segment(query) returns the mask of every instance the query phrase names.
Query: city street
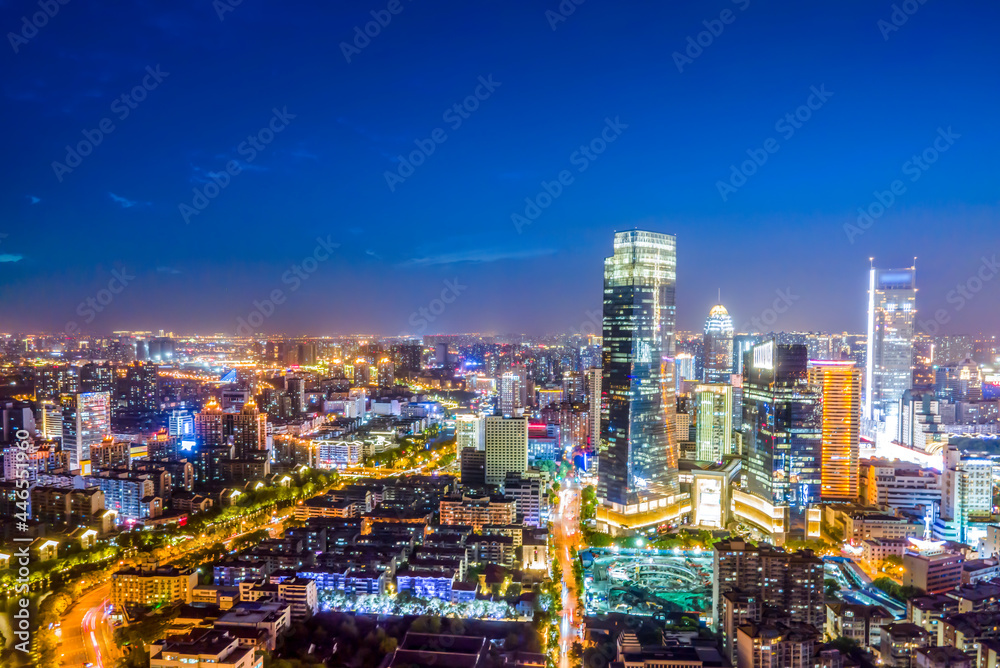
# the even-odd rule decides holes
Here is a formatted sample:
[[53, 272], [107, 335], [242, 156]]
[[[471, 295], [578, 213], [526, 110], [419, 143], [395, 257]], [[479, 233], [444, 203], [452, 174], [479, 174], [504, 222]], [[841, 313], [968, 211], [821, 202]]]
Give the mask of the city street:
[[554, 509], [553, 519], [554, 537], [556, 553], [563, 575], [562, 600], [563, 611], [560, 626], [560, 644], [561, 668], [570, 668], [568, 653], [573, 642], [581, 639], [579, 634], [582, 630], [583, 620], [577, 618], [577, 608], [583, 592], [577, 592], [577, 585], [573, 576], [571, 548], [581, 548], [578, 529], [580, 506], [580, 490], [573, 480], [567, 478], [564, 482], [565, 487], [560, 491], [558, 507]]
[[[107, 613], [107, 605], [110, 601], [111, 583], [106, 583], [88, 592], [63, 614], [61, 625], [62, 666], [77, 668], [91, 663], [96, 668], [110, 668], [121, 655], [114, 641], [114, 630]], [[261, 526], [257, 526], [222, 540], [226, 545], [239, 538], [263, 528], [269, 529], [273, 534], [282, 532], [284, 522], [293, 514], [287, 510], [275, 520]], [[179, 551], [163, 561], [163, 565], [180, 558], [190, 551], [203, 546], [201, 541], [186, 543], [187, 549]]]
[[63, 617], [61, 628], [62, 666], [76, 668], [90, 664], [98, 668], [111, 668], [120, 655], [113, 638], [113, 630], [106, 612], [111, 590], [111, 584], [104, 584], [83, 595], [75, 605], [69, 609]]

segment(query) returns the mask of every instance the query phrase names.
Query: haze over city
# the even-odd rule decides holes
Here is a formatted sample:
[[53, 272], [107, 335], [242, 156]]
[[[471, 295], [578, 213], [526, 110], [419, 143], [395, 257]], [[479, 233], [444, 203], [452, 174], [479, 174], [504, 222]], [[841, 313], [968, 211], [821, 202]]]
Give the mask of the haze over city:
[[[62, 330], [84, 300], [106, 285], [117, 266], [137, 277], [87, 330], [166, 329], [191, 332], [228, 332], [266, 294], [327, 235], [340, 246], [262, 328], [264, 332], [395, 334], [406, 330], [408, 317], [456, 277], [468, 290], [425, 331], [567, 332], [600, 305], [600, 265], [611, 231], [638, 227], [678, 235], [678, 324], [696, 330], [721, 289], [738, 326], [763, 311], [781, 288], [802, 296], [780, 323], [787, 330], [863, 331], [865, 315], [856, 302], [871, 255], [883, 266], [908, 266], [917, 255], [923, 308], [948, 307], [948, 293], [974, 273], [995, 246], [998, 130], [995, 125], [997, 48], [991, 37], [1000, 9], [985, 3], [924, 3], [896, 27], [891, 4], [851, 1], [833, 7], [741, 1], [706, 7], [693, 3], [571, 4], [572, 14], [526, 2], [431, 5], [407, 2], [363, 49], [354, 32], [382, 8], [313, 4], [295, 9], [249, 2], [64, 6], [35, 34], [21, 24], [32, 3], [5, 2], [8, 31], [1, 121], [9, 133], [3, 175], [0, 313], [8, 329]], [[564, 169], [575, 180], [527, 227], [511, 222]], [[770, 138], [779, 148], [734, 193], [718, 186]], [[232, 159], [241, 171], [195, 216], [181, 211]], [[845, 231], [898, 178], [906, 189], [861, 235]], [[955, 311], [950, 333], [978, 331], [1000, 325], [996, 308]], [[439, 127], [446, 137], [402, 183], [386, 177]], [[608, 118], [622, 123], [621, 134], [593, 159], [571, 156], [599, 136]], [[903, 166], [935, 143], [940, 128], [958, 138], [926, 169]], [[105, 119], [114, 127], [75, 168], [70, 152]], [[287, 110], [286, 127], [255, 149], [245, 139], [268, 126], [275, 111]], [[694, 41], [707, 24], [720, 34]], [[996, 299], [993, 282], [977, 299]]]

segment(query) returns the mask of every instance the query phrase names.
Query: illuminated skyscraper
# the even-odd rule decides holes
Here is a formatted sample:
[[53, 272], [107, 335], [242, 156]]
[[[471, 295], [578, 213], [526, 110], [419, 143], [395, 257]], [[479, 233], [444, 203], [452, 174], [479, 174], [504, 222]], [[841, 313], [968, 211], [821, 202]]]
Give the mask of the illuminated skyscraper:
[[732, 320], [726, 309], [721, 303], [712, 308], [705, 325], [704, 348], [704, 383], [724, 383], [729, 382], [732, 371], [734, 329]]
[[585, 372], [586, 376], [588, 411], [588, 435], [592, 452], [596, 453], [599, 448], [599, 443], [601, 432], [601, 408], [602, 394], [601, 390], [602, 372], [600, 368], [590, 368]]
[[912, 375], [916, 288], [914, 267], [888, 270], [874, 268], [870, 269], [868, 311], [868, 339], [865, 380], [864, 417], [869, 420], [885, 421], [886, 416], [895, 415], [896, 406], [903, 394], [912, 384]]
[[644, 231], [617, 232], [614, 239], [614, 254], [605, 259], [603, 322], [601, 437], [607, 444], [599, 459], [598, 494], [610, 504], [628, 505], [646, 494], [672, 494], [678, 491], [677, 461], [678, 455], [673, 426], [675, 409], [674, 364], [676, 241], [674, 236]]
[[[800, 344], [779, 344], [773, 339], [753, 347], [744, 364], [743, 393], [743, 495], [734, 494], [737, 513], [771, 533], [805, 535], [812, 532], [807, 511], [820, 500], [822, 451], [821, 416], [821, 396], [809, 386], [807, 376], [807, 347]], [[818, 533], [818, 516], [814, 528]]]
[[696, 444], [696, 460], [715, 462], [721, 461], [723, 456], [733, 454], [733, 386], [728, 384], [699, 384], [695, 389], [695, 405], [697, 413]]
[[822, 398], [822, 417], [821, 422], [822, 444], [821, 498], [825, 501], [854, 501], [858, 495], [860, 428], [861, 373], [853, 361], [810, 361], [808, 369], [809, 384], [820, 391]]
[[64, 394], [60, 397], [63, 421], [62, 435], [63, 439], [63, 450], [69, 452], [70, 464], [71, 469], [80, 469], [82, 463], [90, 460], [90, 447], [101, 444], [106, 436], [111, 434], [110, 394], [106, 392], [88, 392], [90, 393]]
[[518, 415], [527, 406], [527, 370], [521, 365], [513, 367], [501, 376], [499, 386], [499, 407], [501, 415], [510, 416]]
[[377, 366], [378, 382], [379, 386], [385, 388], [389, 388], [393, 386], [395, 382], [394, 371], [394, 363], [389, 357], [382, 357], [379, 361]]

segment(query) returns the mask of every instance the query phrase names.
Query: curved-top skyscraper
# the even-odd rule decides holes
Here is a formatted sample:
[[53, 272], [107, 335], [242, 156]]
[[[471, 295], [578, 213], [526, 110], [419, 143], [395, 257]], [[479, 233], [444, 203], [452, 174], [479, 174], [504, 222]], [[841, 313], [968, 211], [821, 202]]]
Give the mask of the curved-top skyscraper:
[[733, 359], [733, 344], [734, 328], [732, 319], [723, 305], [719, 304], [712, 308], [705, 325], [704, 347], [704, 382], [709, 383], [729, 383], [731, 379]]
[[675, 312], [676, 239], [670, 235], [634, 230], [615, 234], [613, 255], [605, 259], [603, 318], [601, 449], [598, 473], [600, 496], [613, 505], [624, 507], [651, 495], [675, 494], [678, 490], [677, 447], [673, 432], [676, 411], [673, 372]]

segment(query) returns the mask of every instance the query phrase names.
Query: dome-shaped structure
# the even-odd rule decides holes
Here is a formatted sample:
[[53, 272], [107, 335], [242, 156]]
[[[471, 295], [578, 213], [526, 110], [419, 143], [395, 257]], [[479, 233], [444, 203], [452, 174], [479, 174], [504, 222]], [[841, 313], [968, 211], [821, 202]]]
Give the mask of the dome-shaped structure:
[[704, 352], [704, 381], [711, 383], [722, 383], [729, 382], [732, 369], [733, 341], [734, 329], [733, 322], [726, 308], [721, 304], [717, 304], [711, 310], [705, 325]]
[[727, 309], [722, 304], [714, 305], [710, 311], [709, 317], [727, 316], [729, 315]]
[[733, 321], [727, 310], [721, 303], [711, 308], [710, 313], [705, 325], [705, 333], [720, 334], [726, 335], [732, 338], [734, 331]]

